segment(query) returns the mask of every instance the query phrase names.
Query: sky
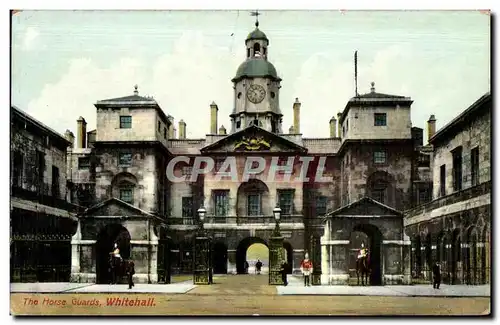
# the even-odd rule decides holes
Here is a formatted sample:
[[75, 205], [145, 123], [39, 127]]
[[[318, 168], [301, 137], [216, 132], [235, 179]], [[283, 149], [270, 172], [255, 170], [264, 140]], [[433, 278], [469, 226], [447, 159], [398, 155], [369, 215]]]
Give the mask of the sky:
[[[222, 123], [228, 130], [234, 95], [231, 81], [238, 67], [245, 59], [245, 38], [254, 28], [255, 19], [248, 10], [220, 11], [22, 11], [12, 16], [12, 68], [11, 103], [62, 134], [67, 128], [76, 134], [76, 121], [80, 115], [88, 121], [87, 130], [96, 129], [96, 109], [93, 104], [99, 100], [132, 95], [137, 83], [140, 95], [154, 97], [165, 113], [174, 116], [176, 125], [181, 118], [187, 123], [187, 138], [203, 138], [209, 131], [210, 102], [215, 101], [219, 108], [219, 127]], [[354, 52], [358, 50], [358, 93], [368, 93], [373, 80], [377, 92], [408, 96], [414, 100], [412, 107], [412, 125], [426, 129], [426, 122], [432, 113], [436, 116], [438, 130], [490, 89], [490, 16], [477, 11], [278, 11], [263, 10], [259, 16], [260, 28], [269, 39], [268, 57], [283, 80], [280, 95], [280, 108], [284, 115], [283, 131], [292, 125], [292, 104], [298, 97], [301, 103], [301, 130], [305, 138], [329, 137], [328, 121], [345, 107], [346, 103], [354, 94]]]

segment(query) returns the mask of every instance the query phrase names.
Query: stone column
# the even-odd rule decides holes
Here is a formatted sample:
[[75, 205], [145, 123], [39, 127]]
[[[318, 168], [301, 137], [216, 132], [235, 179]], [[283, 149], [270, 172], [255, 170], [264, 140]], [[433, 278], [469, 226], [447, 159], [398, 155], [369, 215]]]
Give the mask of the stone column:
[[71, 269], [70, 282], [81, 282], [81, 278], [80, 273], [81, 273], [80, 264], [81, 255], [80, 257], [81, 225], [78, 220], [76, 233], [72, 236], [71, 245], [72, 249], [71, 256]]
[[411, 283], [412, 275], [411, 277], [412, 272], [411, 257], [411, 241], [409, 237], [405, 234], [404, 236], [403, 245], [403, 256], [402, 260], [403, 274], [403, 284], [410, 285]]
[[158, 274], [157, 270], [158, 256], [158, 242], [159, 244], [158, 238], [154, 232], [154, 228], [150, 225], [149, 233], [149, 257], [148, 259], [150, 264], [149, 267], [149, 283], [158, 283]]

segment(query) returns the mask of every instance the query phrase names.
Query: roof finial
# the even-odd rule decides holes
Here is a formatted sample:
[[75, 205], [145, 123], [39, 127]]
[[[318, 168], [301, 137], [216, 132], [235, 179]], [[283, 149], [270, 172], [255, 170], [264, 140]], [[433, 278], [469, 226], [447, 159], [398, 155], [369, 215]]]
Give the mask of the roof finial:
[[258, 16], [261, 14], [258, 11], [258, 10], [251, 12], [251, 16], [255, 16], [256, 18], [256, 20], [255, 25], [257, 29], [259, 25]]
[[137, 97], [138, 93], [138, 86], [137, 83], [134, 87], [134, 95], [136, 95]]
[[374, 93], [375, 91], [375, 84], [372, 80], [371, 85], [371, 92]]

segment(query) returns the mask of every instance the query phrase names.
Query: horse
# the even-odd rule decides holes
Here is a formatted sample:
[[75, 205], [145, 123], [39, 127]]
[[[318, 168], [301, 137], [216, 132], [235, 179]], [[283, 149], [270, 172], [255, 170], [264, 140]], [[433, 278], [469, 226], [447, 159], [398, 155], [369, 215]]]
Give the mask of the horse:
[[111, 277], [111, 284], [118, 284], [124, 275], [125, 277], [129, 261], [116, 257], [112, 254], [110, 254], [109, 263], [109, 270]]
[[359, 286], [360, 282], [360, 274], [361, 276], [361, 283], [364, 287], [365, 283], [365, 277], [367, 285], [369, 285], [370, 265], [369, 255], [368, 254], [362, 257], [361, 257], [356, 260], [356, 271], [358, 283]]

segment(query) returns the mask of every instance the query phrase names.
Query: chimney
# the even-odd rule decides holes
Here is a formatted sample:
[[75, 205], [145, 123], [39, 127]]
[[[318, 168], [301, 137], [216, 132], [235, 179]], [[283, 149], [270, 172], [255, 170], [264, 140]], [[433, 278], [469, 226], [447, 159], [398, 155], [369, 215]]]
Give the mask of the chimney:
[[65, 132], [65, 136], [66, 140], [67, 140], [72, 143], [67, 147], [71, 148], [74, 148], [74, 142], [75, 138], [73, 133], [69, 130], [66, 130]]
[[298, 98], [297, 97], [293, 105], [294, 118], [293, 129], [294, 127], [294, 132], [298, 134], [300, 133], [300, 111], [301, 103], [300, 103]]
[[87, 137], [86, 126], [87, 124], [84, 118], [80, 116], [78, 120], [77, 121], [77, 148], [86, 148], [86, 135]]
[[170, 122], [170, 125], [168, 129], [168, 138], [170, 139], [174, 139], [175, 137], [174, 122], [174, 118], [171, 116], [168, 117], [168, 118]]
[[179, 122], [179, 139], [186, 139], [186, 123], [181, 119]]
[[434, 115], [431, 115], [427, 123], [428, 123], [428, 141], [433, 137], [436, 132], [436, 119]]
[[221, 126], [219, 129], [219, 134], [221, 135], [225, 135], [227, 134], [226, 131], [225, 127], [222, 125]]
[[339, 112], [337, 114], [338, 126], [337, 131], [339, 139], [340, 138], [342, 137], [341, 134], [342, 126], [341, 128], [340, 122], [342, 114], [343, 113]]
[[337, 119], [334, 118], [336, 117], [332, 117], [329, 122], [330, 126], [330, 136], [331, 138], [335, 138], [337, 135]]
[[292, 126], [290, 126], [289, 130], [289, 134], [294, 134], [294, 127]]
[[210, 120], [210, 134], [217, 134], [217, 124], [218, 111], [218, 107], [216, 103], [215, 102], [211, 102], [213, 103], [210, 106], [211, 113]]

